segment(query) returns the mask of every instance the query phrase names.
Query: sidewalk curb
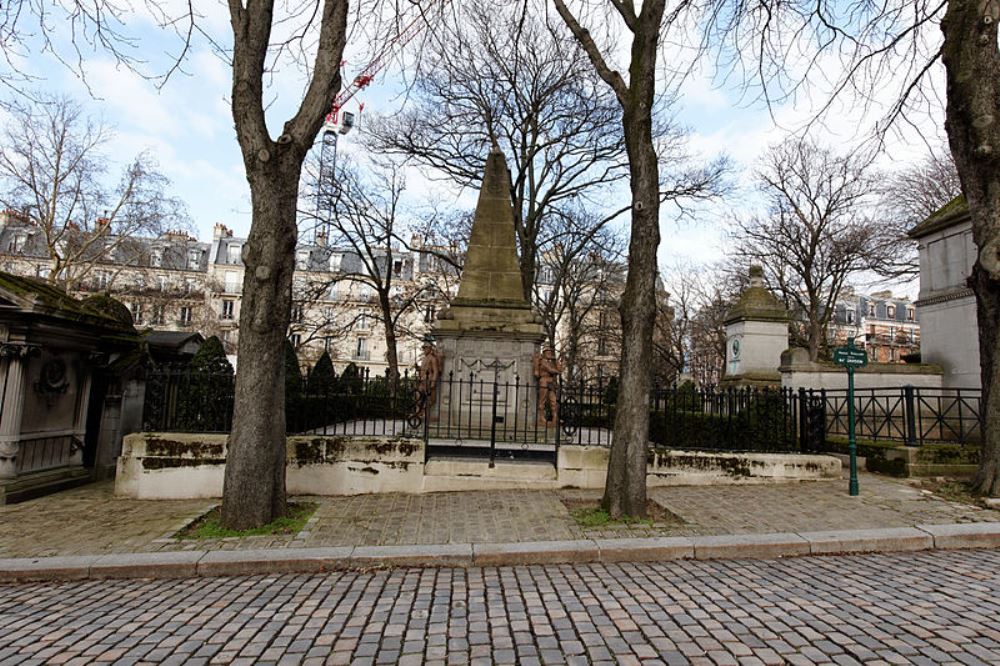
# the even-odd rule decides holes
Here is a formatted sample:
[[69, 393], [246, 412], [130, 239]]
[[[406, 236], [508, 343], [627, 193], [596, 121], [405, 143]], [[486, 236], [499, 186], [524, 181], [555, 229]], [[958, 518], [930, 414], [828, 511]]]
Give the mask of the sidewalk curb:
[[400, 567], [458, 567], [663, 561], [689, 559], [768, 559], [799, 556], [951, 549], [1000, 548], [1000, 522], [926, 525], [899, 528], [686, 537], [666, 537], [501, 543], [309, 548], [215, 551], [174, 551], [96, 555], [0, 559], [0, 583], [123, 578], [165, 578], [325, 572]]

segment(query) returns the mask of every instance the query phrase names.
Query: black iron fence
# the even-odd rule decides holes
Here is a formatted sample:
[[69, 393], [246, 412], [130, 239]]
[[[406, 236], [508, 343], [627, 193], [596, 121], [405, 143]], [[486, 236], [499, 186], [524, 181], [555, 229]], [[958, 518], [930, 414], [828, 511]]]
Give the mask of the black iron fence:
[[[877, 441], [898, 441], [910, 446], [935, 443], [978, 444], [981, 440], [983, 417], [981, 409], [981, 391], [977, 389], [932, 389], [907, 386], [898, 388], [856, 389], [854, 399], [857, 438]], [[824, 390], [819, 392], [825, 405], [826, 434], [844, 437], [848, 437], [848, 398], [846, 390]]]
[[[560, 444], [610, 446], [618, 396], [617, 381], [573, 385], [528, 383], [513, 376], [509, 381], [448, 374], [430, 387], [408, 374], [396, 379], [363, 373], [332, 378], [320, 385], [307, 379], [292, 384], [286, 394], [286, 427], [289, 434], [348, 435], [406, 435], [425, 438], [429, 454], [445, 453], [495, 458], [555, 458]], [[695, 388], [690, 385], [654, 388], [650, 397], [649, 441], [660, 448], [744, 451], [803, 452], [821, 451], [827, 436], [847, 436], [847, 391], [740, 388]], [[897, 441], [911, 446], [932, 442], [978, 443], [982, 430], [979, 390], [925, 388], [859, 389], [855, 396], [857, 434], [860, 439]], [[231, 427], [234, 381], [232, 374], [193, 373], [186, 369], [168, 368], [152, 371], [147, 378], [144, 412], [145, 430], [226, 433]]]

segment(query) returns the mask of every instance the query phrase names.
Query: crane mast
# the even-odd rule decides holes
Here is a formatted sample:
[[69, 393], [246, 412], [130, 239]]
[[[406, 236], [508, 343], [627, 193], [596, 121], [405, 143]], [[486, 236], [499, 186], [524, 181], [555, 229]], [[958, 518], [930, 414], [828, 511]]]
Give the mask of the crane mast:
[[320, 160], [316, 198], [316, 231], [323, 229], [329, 239], [333, 219], [335, 199], [337, 192], [336, 163], [339, 135], [348, 133], [355, 125], [355, 114], [345, 110], [346, 104], [358, 93], [370, 84], [395, 50], [404, 46], [420, 32], [426, 23], [422, 12], [410, 21], [391, 38], [368, 64], [336, 96], [326, 117], [321, 136]]

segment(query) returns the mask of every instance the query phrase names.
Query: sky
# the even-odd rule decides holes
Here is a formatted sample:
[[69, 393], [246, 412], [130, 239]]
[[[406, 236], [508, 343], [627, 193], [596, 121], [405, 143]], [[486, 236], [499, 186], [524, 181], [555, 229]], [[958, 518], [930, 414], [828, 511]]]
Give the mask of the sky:
[[[180, 71], [161, 87], [116, 62], [103, 50], [83, 53], [83, 78], [43, 51], [37, 42], [28, 46], [19, 61], [20, 68], [35, 77], [32, 88], [70, 95], [116, 128], [107, 152], [110, 164], [123, 164], [139, 152], [148, 151], [171, 182], [174, 193], [187, 204], [195, 231], [202, 240], [210, 239], [214, 223], [224, 223], [240, 235], [248, 233], [250, 221], [249, 193], [229, 107], [230, 72], [227, 64], [201, 42], [192, 50]], [[808, 100], [799, 99], [769, 110], [734, 87], [712, 81], [711, 72], [700, 71], [684, 82], [676, 111], [678, 121], [690, 130], [690, 153], [704, 161], [725, 154], [734, 162], [734, 194], [722, 202], [698, 209], [693, 219], [677, 221], [671, 209], [663, 209], [661, 265], [712, 263], [725, 252], [725, 216], [753, 204], [754, 196], [750, 176], [754, 163], [767, 146], [777, 142], [813, 116]], [[814, 136], [831, 147], [856, 144], [877, 119], [879, 112], [865, 114], [847, 101], [827, 116], [824, 128]], [[178, 40], [140, 16], [125, 27], [135, 38], [135, 52], [148, 62], [146, 71], [163, 71]], [[359, 122], [373, 113], [393, 113], [406, 101], [400, 94], [400, 72], [390, 69], [356, 98], [366, 105]], [[298, 76], [285, 76], [273, 86], [269, 118], [273, 132], [300, 97], [301, 83]], [[891, 169], [921, 156], [926, 148], [913, 132], [905, 137], [890, 137], [887, 148], [877, 159], [880, 167]], [[463, 207], [473, 206], [475, 193], [456, 191], [417, 172], [411, 176], [410, 189]], [[229, 27], [224, 8], [208, 3], [202, 23], [211, 34], [228, 35]], [[939, 113], [916, 119], [924, 136], [943, 138]], [[344, 74], [351, 77], [361, 64], [363, 45], [349, 44]], [[56, 51], [67, 44], [66, 26], [60, 26], [54, 40]], [[345, 155], [359, 149], [350, 134], [340, 145]], [[627, 188], [620, 194], [627, 202]], [[900, 289], [912, 293], [912, 285]]]

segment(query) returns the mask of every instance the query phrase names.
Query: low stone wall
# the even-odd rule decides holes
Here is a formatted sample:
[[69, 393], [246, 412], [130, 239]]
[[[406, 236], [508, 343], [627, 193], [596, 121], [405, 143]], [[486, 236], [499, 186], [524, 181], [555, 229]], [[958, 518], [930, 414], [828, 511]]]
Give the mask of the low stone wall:
[[[422, 440], [399, 437], [294, 436], [288, 438], [286, 484], [289, 493], [299, 495], [347, 495], [383, 492], [422, 492], [424, 453]], [[165, 433], [135, 433], [125, 437], [122, 455], [118, 461], [115, 494], [140, 499], [221, 498], [226, 454], [226, 435]]]
[[[490, 470], [486, 461], [435, 460], [425, 465], [423, 440], [403, 437], [294, 436], [288, 438], [286, 483], [290, 495], [347, 495], [394, 492], [414, 493], [489, 489], [512, 489], [603, 488], [610, 451], [606, 448], [566, 445], [559, 448], [557, 465], [500, 462]], [[116, 495], [142, 499], [217, 498], [222, 494], [226, 447], [226, 435], [159, 433], [137, 433], [126, 436], [116, 475]], [[647, 478], [650, 486], [709, 484], [759, 483], [777, 480], [803, 480], [836, 477], [842, 465], [836, 457], [819, 455], [653, 450], [651, 455]]]
[[[691, 451], [652, 449], [647, 470], [647, 483], [649, 487], [679, 485], [697, 485], [759, 483], [780, 480], [810, 480], [839, 477], [842, 464], [840, 460], [828, 455]], [[603, 488], [610, 450], [600, 447], [564, 446], [559, 449], [559, 481], [563, 487]]]
[[[880, 363], [872, 363], [855, 371], [855, 385], [857, 389], [880, 388], [899, 388], [909, 385], [920, 388], [941, 389], [944, 382], [944, 372], [940, 366], [928, 363], [912, 364]], [[845, 369], [830, 362], [809, 362], [807, 349], [791, 348], [782, 354], [780, 368], [781, 388], [842, 390], [847, 388], [847, 374]]]

